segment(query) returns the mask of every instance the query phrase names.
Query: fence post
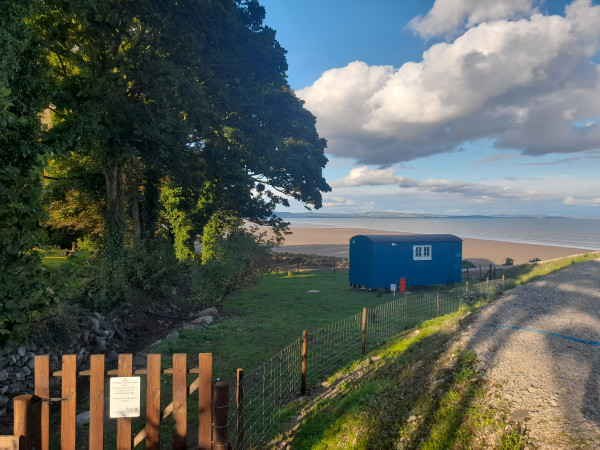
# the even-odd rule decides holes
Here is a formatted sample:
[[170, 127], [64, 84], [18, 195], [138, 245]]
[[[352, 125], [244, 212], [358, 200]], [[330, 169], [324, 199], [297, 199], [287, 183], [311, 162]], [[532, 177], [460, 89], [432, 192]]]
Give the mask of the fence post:
[[362, 319], [362, 354], [364, 355], [366, 352], [366, 337], [367, 317], [367, 308], [363, 306]]
[[61, 372], [62, 382], [62, 392], [61, 397], [64, 399], [61, 403], [61, 449], [70, 450], [74, 450], [76, 445], [76, 380], [77, 376], [76, 369], [76, 355], [63, 355]]
[[160, 382], [161, 372], [161, 354], [147, 354], [147, 377], [146, 410], [146, 449], [155, 450], [159, 450], [160, 434], [160, 398], [161, 386]]
[[490, 281], [489, 277], [486, 277], [486, 289], [489, 289], [489, 279]]
[[[436, 299], [436, 317], [439, 317], [440, 313], [440, 295], [438, 291]], [[439, 291], [439, 288], [438, 289]]]
[[173, 417], [174, 421], [173, 440], [173, 449], [185, 449], [187, 446], [187, 354], [183, 353], [173, 354], [173, 376], [172, 380], [173, 386]]
[[198, 449], [206, 450], [211, 449], [212, 443], [212, 357], [212, 353], [199, 353], [199, 372], [198, 377], [199, 381], [199, 385], [198, 389], [199, 393], [199, 426]]
[[244, 372], [242, 368], [237, 368], [237, 389], [236, 396], [237, 418], [236, 424], [237, 434], [236, 449], [243, 449], [244, 445], [244, 388], [243, 384]]
[[405, 305], [404, 312], [405, 312], [404, 316], [405, 322], [405, 327], [403, 328], [407, 329], [408, 327], [408, 308], [407, 297], [407, 293], [405, 292], [404, 300]]
[[14, 435], [24, 437], [25, 443], [27, 449], [36, 448], [40, 448], [41, 439], [40, 426], [40, 398], [35, 395], [22, 395], [14, 398], [14, 420], [13, 424], [14, 430]]
[[301, 395], [306, 395], [307, 360], [307, 331], [303, 329], [302, 338], [302, 356], [301, 379]]
[[[117, 447], [119, 450], [132, 448], [131, 425], [131, 417], [117, 418]], [[118, 377], [128, 377], [132, 376], [132, 354], [120, 354], [118, 360]]]
[[[34, 394], [41, 398], [49, 398], [49, 355], [35, 355], [34, 376]], [[50, 427], [49, 424], [49, 406], [50, 406], [49, 402], [42, 402], [40, 416], [40, 425], [41, 443], [40, 448], [43, 450], [48, 450], [50, 437], [49, 432]]]
[[104, 422], [105, 374], [105, 356], [102, 354], [93, 354], [90, 359], [90, 411], [89, 434], [89, 450], [102, 450], [104, 447], [104, 440], [103, 442], [104, 432], [103, 428]]
[[469, 283], [467, 280], [466, 285], [466, 290], [468, 293], [469, 287]]
[[505, 276], [503, 272], [502, 277], [502, 281], [505, 281]]
[[213, 394], [213, 406], [214, 428], [213, 436], [214, 436], [213, 448], [228, 449], [227, 421], [228, 417], [229, 393], [229, 386], [227, 382], [222, 381], [218, 381], [214, 383]]

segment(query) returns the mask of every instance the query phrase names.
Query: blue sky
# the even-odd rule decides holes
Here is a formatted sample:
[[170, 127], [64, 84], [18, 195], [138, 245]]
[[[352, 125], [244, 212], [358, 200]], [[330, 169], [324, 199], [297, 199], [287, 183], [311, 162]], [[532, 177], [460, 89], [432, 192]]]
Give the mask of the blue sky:
[[[288, 82], [317, 118], [317, 130], [328, 141], [327, 156], [331, 159], [323, 174], [334, 190], [324, 195], [323, 212], [352, 212], [378, 210], [449, 214], [544, 214], [574, 216], [600, 216], [600, 6], [591, 0], [559, 1], [514, 0], [361, 0], [261, 0], [266, 10], [266, 24], [277, 31], [277, 38], [288, 53]], [[294, 203], [290, 211], [304, 211], [302, 206]]]

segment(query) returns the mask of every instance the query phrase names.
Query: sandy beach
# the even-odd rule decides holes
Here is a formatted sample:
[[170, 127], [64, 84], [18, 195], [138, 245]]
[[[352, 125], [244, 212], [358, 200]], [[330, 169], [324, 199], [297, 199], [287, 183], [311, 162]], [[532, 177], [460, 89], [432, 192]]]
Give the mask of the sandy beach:
[[[515, 264], [521, 264], [535, 258], [546, 260], [585, 253], [591, 250], [563, 247], [506, 242], [467, 238], [463, 238], [463, 259], [467, 259], [477, 265], [487, 265], [492, 264], [501, 265], [505, 258], [512, 258]], [[324, 255], [331, 256], [348, 257], [349, 240], [352, 236], [362, 234], [366, 235], [379, 234], [402, 234], [402, 233], [368, 229], [323, 227], [291, 227], [292, 234], [286, 236], [285, 244], [273, 250], [283, 252]]]

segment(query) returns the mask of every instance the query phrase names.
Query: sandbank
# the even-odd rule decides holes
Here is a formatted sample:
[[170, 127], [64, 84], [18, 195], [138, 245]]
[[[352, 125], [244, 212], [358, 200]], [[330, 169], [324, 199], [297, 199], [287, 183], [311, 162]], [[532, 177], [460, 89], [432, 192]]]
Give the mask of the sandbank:
[[[506, 258], [512, 258], [515, 264], [522, 264], [538, 257], [541, 261], [595, 251], [585, 249], [544, 245], [518, 243], [468, 238], [463, 238], [463, 258], [472, 262], [476, 265], [501, 265]], [[326, 227], [290, 227], [291, 234], [286, 236], [284, 244], [273, 250], [280, 252], [311, 254], [330, 256], [348, 257], [349, 247], [349, 239], [353, 236], [362, 234], [366, 235], [381, 234], [408, 234], [403, 233], [370, 229]]]

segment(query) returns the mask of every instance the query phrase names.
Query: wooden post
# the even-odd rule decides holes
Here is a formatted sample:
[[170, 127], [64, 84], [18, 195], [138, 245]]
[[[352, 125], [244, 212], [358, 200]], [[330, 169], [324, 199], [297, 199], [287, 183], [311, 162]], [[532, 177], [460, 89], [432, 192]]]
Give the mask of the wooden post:
[[206, 450], [211, 449], [212, 443], [212, 357], [212, 353], [201, 353], [198, 355], [199, 361], [199, 369], [198, 373], [199, 389], [199, 402], [198, 406], [199, 410], [199, 426], [198, 449]]
[[301, 395], [306, 395], [307, 361], [307, 331], [303, 329], [302, 338], [302, 356], [301, 379]]
[[363, 306], [362, 317], [362, 354], [364, 355], [366, 352], [366, 337], [367, 317], [367, 308]]
[[[40, 355], [35, 356], [34, 377], [34, 394], [41, 398], [49, 398], [49, 355]], [[40, 416], [40, 427], [41, 441], [40, 446], [41, 450], [49, 450], [49, 443], [50, 435], [49, 431], [50, 427], [49, 421], [50, 413], [50, 402], [42, 402]]]
[[408, 307], [407, 298], [407, 294], [405, 291], [404, 306], [405, 306], [404, 310], [405, 314], [404, 313], [405, 325], [405, 329], [409, 328], [408, 327]]
[[[125, 418], [117, 418], [117, 441], [116, 445], [118, 450], [130, 450], [132, 447], [131, 424], [131, 418], [127, 417]], [[132, 376], [132, 354], [120, 354], [118, 360], [118, 377], [128, 377]]]
[[104, 421], [105, 373], [105, 358], [103, 354], [93, 354], [90, 360], [90, 412], [89, 435], [89, 450], [102, 450], [104, 447], [103, 439], [104, 433], [103, 427]]
[[173, 354], [173, 417], [174, 421], [173, 440], [173, 449], [187, 449], [187, 356], [184, 352], [177, 354]]
[[489, 289], [489, 277], [486, 277], [486, 289]]
[[34, 448], [39, 449], [41, 444], [40, 421], [40, 397], [33, 395], [23, 395], [15, 397], [13, 401], [14, 409], [14, 414], [13, 431], [15, 436], [20, 436], [24, 437], [25, 448], [30, 449]]
[[504, 283], [505, 279], [505, 276], [503, 272], [502, 276], [502, 280]]
[[214, 383], [213, 394], [213, 406], [214, 428], [213, 435], [214, 439], [213, 446], [214, 449], [227, 449], [229, 444], [228, 439], [227, 425], [229, 398], [229, 386], [227, 382], [222, 381], [218, 381]]
[[336, 264], [334, 260], [333, 265], [333, 272], [335, 276], [336, 273]]
[[61, 449], [66, 450], [74, 450], [76, 443], [76, 380], [77, 376], [76, 369], [76, 355], [62, 355], [62, 367], [61, 371], [62, 383], [61, 422]]
[[159, 445], [160, 439], [160, 394], [161, 386], [160, 382], [161, 374], [161, 354], [147, 354], [147, 385], [146, 408], [146, 449], [157, 450], [161, 447]]
[[480, 264], [479, 266], [479, 277], [480, 281], [482, 277], [482, 269]]
[[440, 313], [440, 295], [438, 292], [436, 299], [436, 317], [439, 317]]
[[244, 448], [244, 388], [243, 384], [244, 372], [242, 368], [237, 368], [237, 387], [236, 396], [237, 418], [236, 425], [237, 433], [236, 448], [240, 450]]
[[466, 290], [468, 293], [469, 287], [469, 283], [467, 280], [466, 285]]

